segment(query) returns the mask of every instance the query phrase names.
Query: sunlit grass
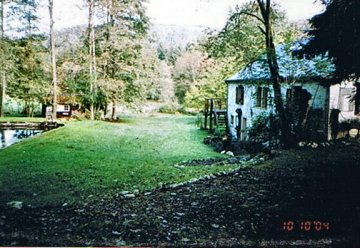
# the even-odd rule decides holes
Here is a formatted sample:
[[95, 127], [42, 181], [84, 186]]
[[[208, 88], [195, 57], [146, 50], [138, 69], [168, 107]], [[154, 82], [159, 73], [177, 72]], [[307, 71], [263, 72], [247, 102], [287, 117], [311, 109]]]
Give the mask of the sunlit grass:
[[224, 156], [214, 152], [210, 147], [203, 144], [202, 139], [208, 134], [196, 128], [193, 117], [179, 116], [164, 116], [160, 117], [136, 118], [118, 123], [111, 123], [96, 121], [68, 122], [65, 127], [50, 131], [40, 136], [29, 139], [0, 151], [0, 203], [4, 204], [9, 201], [23, 201], [28, 204], [37, 205], [57, 204], [64, 202], [74, 202], [87, 199], [97, 200], [104, 197], [111, 197], [115, 194], [125, 190], [129, 191], [137, 189], [143, 191], [159, 187], [159, 185], [184, 181], [197, 176], [229, 169], [224, 167], [187, 167], [183, 169], [175, 169], [172, 165], [181, 161], [186, 160]]

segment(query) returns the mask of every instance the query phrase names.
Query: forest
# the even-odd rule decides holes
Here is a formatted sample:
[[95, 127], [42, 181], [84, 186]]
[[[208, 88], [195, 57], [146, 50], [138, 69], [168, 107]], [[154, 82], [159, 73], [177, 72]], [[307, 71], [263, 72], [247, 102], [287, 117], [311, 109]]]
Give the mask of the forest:
[[[222, 81], [236, 70], [253, 61], [264, 52], [264, 44], [256, 19], [239, 13], [245, 10], [251, 12], [257, 11], [252, 4], [246, 4], [231, 10], [226, 26], [220, 31], [209, 29], [203, 31], [197, 42], [180, 45], [176, 43], [164, 44], [150, 28], [151, 24], [146, 14], [146, 9], [142, 1], [83, 1], [83, 9], [88, 12], [88, 25], [56, 30], [50, 21], [48, 32], [40, 32], [39, 1], [18, 1], [1, 1], [1, 87], [1, 116], [21, 115], [28, 116], [41, 115], [41, 105], [68, 104], [78, 110], [78, 118], [98, 119], [103, 118], [116, 119], [118, 114], [115, 108], [123, 106], [133, 112], [143, 112], [150, 107], [168, 113], [194, 111], [202, 109], [204, 99], [212, 97], [226, 97], [226, 86]], [[274, 6], [274, 19], [276, 34], [276, 43], [289, 43], [303, 36], [305, 24], [289, 22], [279, 7]], [[48, 4], [50, 19], [54, 6], [50, 0]]]

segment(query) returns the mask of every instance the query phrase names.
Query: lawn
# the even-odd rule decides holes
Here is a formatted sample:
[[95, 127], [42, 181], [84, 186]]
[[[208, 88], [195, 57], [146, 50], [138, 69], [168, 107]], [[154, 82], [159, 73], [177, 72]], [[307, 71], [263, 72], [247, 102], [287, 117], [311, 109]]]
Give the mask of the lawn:
[[35, 117], [37, 118], [20, 117], [1, 117], [0, 119], [0, 123], [4, 123], [9, 122], [16, 123], [31, 122], [29, 123], [34, 122], [38, 123], [39, 122], [43, 122], [47, 120], [44, 118], [38, 117], [40, 118]]
[[132, 191], [137, 190], [141, 192], [157, 188], [163, 184], [182, 182], [201, 175], [230, 169], [224, 166], [204, 167], [188, 167], [180, 169], [171, 166], [181, 161], [224, 156], [214, 152], [210, 147], [203, 144], [202, 139], [208, 134], [196, 128], [194, 117], [182, 116], [161, 116], [155, 117], [129, 118], [120, 123], [112, 123], [97, 121], [81, 121], [68, 122], [65, 127], [47, 132], [40, 136], [29, 139], [0, 151], [0, 205], [10, 201], [20, 201], [33, 206], [56, 205], [66, 203], [70, 204], [80, 202], [97, 201], [101, 199], [110, 198], [122, 191]]

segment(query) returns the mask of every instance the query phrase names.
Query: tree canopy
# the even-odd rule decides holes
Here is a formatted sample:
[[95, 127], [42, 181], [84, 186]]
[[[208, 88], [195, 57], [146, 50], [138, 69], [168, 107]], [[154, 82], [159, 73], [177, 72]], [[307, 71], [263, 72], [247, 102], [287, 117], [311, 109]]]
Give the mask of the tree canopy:
[[310, 20], [311, 28], [308, 33], [311, 37], [308, 44], [304, 48], [304, 52], [310, 55], [327, 54], [333, 61], [336, 67], [335, 75], [337, 79], [342, 80], [346, 79], [353, 80], [357, 80], [360, 76], [360, 0], [331, 0], [329, 1], [323, 1], [326, 5], [326, 10], [321, 14], [315, 16]]
[[333, 61], [336, 68], [334, 76], [334, 83], [338, 83], [344, 80], [353, 81], [356, 88], [356, 92], [354, 97], [355, 105], [355, 114], [360, 113], [360, 85], [359, 81], [360, 75], [360, 0], [324, 0], [323, 2], [326, 6], [326, 10], [321, 14], [315, 16], [310, 20], [311, 28], [308, 33], [311, 37], [307, 45], [304, 46], [303, 53], [313, 56], [320, 54], [329, 56]]

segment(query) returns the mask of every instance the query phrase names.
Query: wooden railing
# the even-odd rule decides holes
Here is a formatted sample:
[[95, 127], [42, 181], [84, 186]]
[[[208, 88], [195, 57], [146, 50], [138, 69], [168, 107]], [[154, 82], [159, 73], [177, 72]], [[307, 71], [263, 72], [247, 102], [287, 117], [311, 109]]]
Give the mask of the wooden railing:
[[227, 100], [226, 98], [207, 98], [209, 99], [205, 99], [204, 114], [204, 129], [208, 129], [208, 117], [209, 119], [209, 127], [210, 131], [214, 131], [213, 125], [214, 119], [214, 117], [217, 123], [218, 114], [220, 113], [226, 116]]

